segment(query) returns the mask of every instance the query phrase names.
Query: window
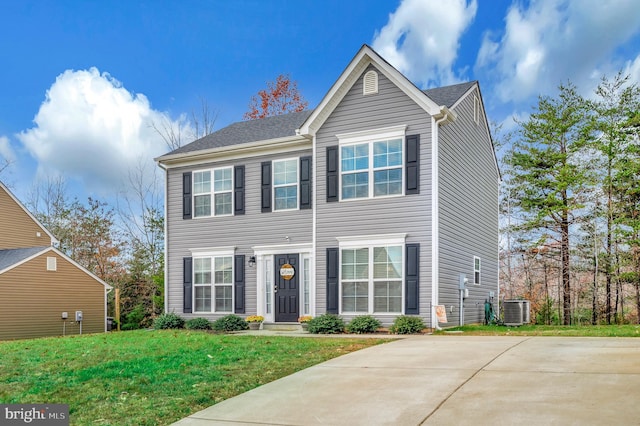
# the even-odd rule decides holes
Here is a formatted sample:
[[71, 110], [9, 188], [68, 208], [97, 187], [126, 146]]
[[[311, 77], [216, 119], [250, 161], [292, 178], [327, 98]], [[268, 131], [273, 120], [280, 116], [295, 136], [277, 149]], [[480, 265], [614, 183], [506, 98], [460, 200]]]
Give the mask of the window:
[[403, 245], [379, 246], [374, 246], [355, 248], [342, 248], [341, 253], [341, 312], [346, 313], [401, 313], [403, 297]]
[[404, 155], [403, 151], [405, 126], [397, 126], [397, 127], [372, 131], [359, 132], [350, 134], [337, 135], [340, 143], [340, 179], [341, 199], [345, 200], [399, 195], [403, 195]]
[[[194, 172], [193, 177], [194, 207], [194, 213], [195, 217], [206, 217], [212, 215], [212, 198], [213, 200], [213, 216], [231, 215], [233, 212], [232, 208], [233, 190], [233, 167], [225, 168]], [[213, 177], [213, 186], [212, 183], [212, 175]]]
[[480, 279], [481, 280], [480, 276], [481, 272], [481, 259], [478, 257], [474, 257], [474, 284], [476, 285], [480, 285], [481, 283]]
[[265, 280], [265, 302], [266, 308], [265, 310], [267, 314], [272, 313], [272, 301], [274, 273], [272, 267], [273, 269], [273, 256], [267, 256], [264, 260], [264, 268], [265, 274], [264, 278]]
[[194, 258], [194, 286], [195, 312], [232, 312], [233, 302], [233, 256], [214, 256], [210, 257], [198, 257]]
[[310, 302], [310, 291], [311, 281], [310, 277], [311, 273], [310, 268], [310, 259], [307, 255], [303, 255], [302, 261], [303, 263], [303, 278], [302, 282], [303, 292], [303, 315], [311, 315]]
[[289, 159], [285, 160], [273, 161], [274, 202], [274, 210], [286, 210], [298, 208], [298, 159]]

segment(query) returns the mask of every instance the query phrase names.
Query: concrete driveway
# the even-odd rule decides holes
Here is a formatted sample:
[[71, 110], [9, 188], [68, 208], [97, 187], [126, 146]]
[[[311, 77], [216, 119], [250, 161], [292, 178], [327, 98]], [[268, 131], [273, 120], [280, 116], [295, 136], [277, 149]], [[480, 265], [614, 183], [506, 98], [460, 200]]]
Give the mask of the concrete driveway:
[[457, 336], [415, 336], [351, 353], [296, 373], [210, 407], [176, 423], [181, 425], [483, 425], [640, 425], [640, 339], [628, 338], [502, 337]]

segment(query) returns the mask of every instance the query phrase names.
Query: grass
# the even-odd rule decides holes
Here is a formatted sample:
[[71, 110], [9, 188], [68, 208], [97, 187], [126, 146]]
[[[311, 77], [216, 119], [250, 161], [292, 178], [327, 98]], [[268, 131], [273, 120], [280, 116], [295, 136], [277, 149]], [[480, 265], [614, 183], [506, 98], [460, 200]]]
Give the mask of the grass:
[[593, 326], [589, 325], [579, 326], [539, 325], [506, 326], [492, 325], [468, 325], [461, 327], [456, 327], [437, 332], [434, 334], [445, 334], [452, 331], [462, 331], [464, 335], [489, 335], [494, 336], [501, 335], [524, 336], [563, 336], [567, 337], [571, 336], [576, 337], [640, 337], [640, 325], [599, 325]]
[[0, 342], [0, 403], [52, 403], [69, 404], [71, 425], [157, 425], [168, 424], [206, 407], [320, 362], [385, 341], [380, 339], [324, 338], [300, 338], [279, 336], [220, 335], [203, 332], [167, 330], [163, 331], [138, 331], [5, 342]]

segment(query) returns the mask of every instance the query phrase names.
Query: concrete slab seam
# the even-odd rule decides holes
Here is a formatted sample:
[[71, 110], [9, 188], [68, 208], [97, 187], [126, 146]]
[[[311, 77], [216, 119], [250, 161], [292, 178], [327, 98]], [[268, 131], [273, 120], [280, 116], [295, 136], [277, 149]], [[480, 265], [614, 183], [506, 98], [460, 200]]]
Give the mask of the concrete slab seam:
[[478, 369], [469, 377], [465, 380], [458, 386], [437, 405], [419, 424], [421, 425], [425, 424], [430, 417], [439, 410], [444, 403], [445, 403], [463, 387], [477, 375], [496, 360], [509, 351], [523, 343], [531, 339], [533, 337], [529, 337], [520, 341], [513, 345], [507, 348], [498, 354]]

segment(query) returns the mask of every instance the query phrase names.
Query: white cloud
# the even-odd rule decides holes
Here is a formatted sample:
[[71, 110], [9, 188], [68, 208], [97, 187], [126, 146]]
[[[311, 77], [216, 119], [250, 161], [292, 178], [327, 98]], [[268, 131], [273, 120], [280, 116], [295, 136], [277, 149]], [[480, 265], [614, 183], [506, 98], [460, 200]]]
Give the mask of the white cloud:
[[148, 100], [144, 95], [131, 93], [107, 73], [100, 73], [97, 68], [86, 70], [68, 70], [60, 75], [46, 93], [46, 97], [34, 119], [35, 127], [22, 132], [17, 136], [38, 163], [38, 173], [45, 176], [58, 175], [82, 181], [88, 191], [103, 194], [114, 194], [127, 176], [128, 171], [136, 167], [141, 159], [152, 162], [153, 157], [168, 151], [165, 143], [152, 127], [152, 123], [158, 123], [168, 119], [166, 115], [152, 109]]
[[624, 66], [620, 59], [616, 60], [616, 49], [640, 30], [640, 23], [638, 19], [637, 0], [584, 0], [580, 1], [560, 0], [533, 0], [529, 3], [514, 2], [506, 15], [504, 32], [500, 34], [486, 33], [476, 61], [476, 74], [495, 84], [497, 94], [502, 102], [512, 101], [517, 103], [537, 94], [548, 94], [560, 84], [570, 80], [586, 93], [595, 87], [603, 74], [612, 75]]
[[16, 156], [10, 144], [8, 137], [4, 136], [0, 136], [0, 169], [6, 161], [11, 162], [16, 161]]
[[395, 12], [389, 15], [389, 22], [380, 30], [375, 33], [372, 48], [415, 83], [428, 86], [452, 84], [459, 80], [453, 69], [462, 35], [474, 19], [477, 9], [476, 0], [469, 2], [465, 0], [448, 0], [445, 7], [442, 1], [430, 0], [404, 0]]

